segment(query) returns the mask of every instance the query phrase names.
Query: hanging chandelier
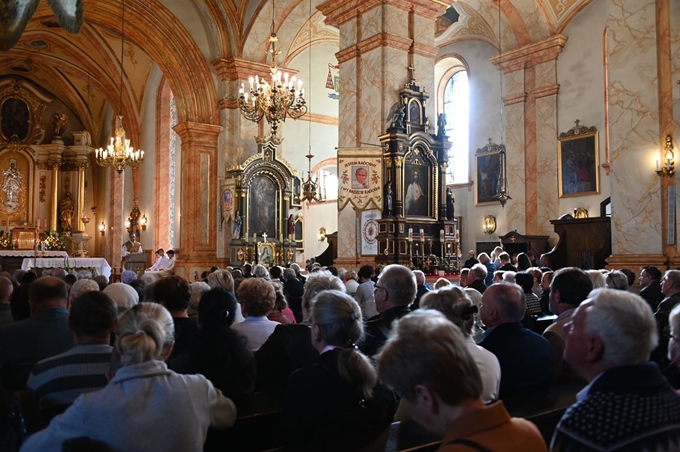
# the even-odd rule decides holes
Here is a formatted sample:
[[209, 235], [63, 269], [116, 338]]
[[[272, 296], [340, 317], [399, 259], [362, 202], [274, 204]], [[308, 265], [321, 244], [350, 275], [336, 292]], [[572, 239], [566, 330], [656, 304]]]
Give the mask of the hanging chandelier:
[[316, 178], [312, 178], [311, 163], [314, 156], [311, 153], [311, 148], [310, 151], [306, 156], [308, 160], [308, 171], [307, 178], [303, 181], [302, 186], [302, 199], [303, 199], [309, 202], [316, 201], [318, 202], [326, 200], [322, 194], [318, 179]]
[[281, 53], [276, 46], [278, 38], [274, 30], [274, 3], [272, 0], [272, 16], [271, 33], [269, 37], [269, 54], [271, 54], [270, 81], [266, 80], [257, 76], [249, 78], [249, 89], [247, 93], [243, 82], [239, 91], [239, 109], [245, 118], [256, 123], [260, 122], [264, 116], [270, 125], [271, 131], [267, 138], [276, 144], [280, 144], [281, 138], [277, 138], [277, 131], [280, 123], [285, 121], [288, 116], [296, 120], [307, 112], [307, 108], [302, 87], [302, 81], [281, 72], [277, 65], [277, 56]]
[[[113, 166], [119, 174], [128, 166], [133, 169], [143, 163], [144, 154], [143, 150], [134, 150], [130, 145], [130, 140], [126, 138], [126, 133], [123, 126], [123, 115], [118, 115], [116, 119], [114, 135], [111, 139], [110, 144], [105, 148], [100, 148], [95, 151], [95, 160], [98, 165], [104, 167]], [[120, 90], [119, 107], [122, 112], [123, 104], [123, 63], [125, 34], [124, 30], [125, 24], [125, 0], [122, 0], [122, 7], [121, 49], [120, 60]]]

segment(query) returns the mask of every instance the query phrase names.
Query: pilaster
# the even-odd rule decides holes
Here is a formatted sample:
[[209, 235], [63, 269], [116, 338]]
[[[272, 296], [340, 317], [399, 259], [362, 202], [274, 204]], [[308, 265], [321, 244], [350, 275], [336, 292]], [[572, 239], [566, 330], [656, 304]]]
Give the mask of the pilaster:
[[180, 244], [175, 273], [188, 278], [196, 267], [206, 268], [217, 264], [217, 210], [218, 206], [217, 165], [218, 141], [221, 126], [216, 125], [185, 122], [174, 127], [181, 140], [181, 182], [180, 207], [181, 211], [180, 234]]

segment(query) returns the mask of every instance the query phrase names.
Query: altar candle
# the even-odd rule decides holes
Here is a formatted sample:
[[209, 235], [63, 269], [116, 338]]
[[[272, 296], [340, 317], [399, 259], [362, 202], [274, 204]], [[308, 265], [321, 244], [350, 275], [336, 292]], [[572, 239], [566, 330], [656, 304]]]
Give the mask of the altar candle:
[[413, 241], [413, 229], [411, 228], [409, 228], [408, 233], [408, 241], [411, 242]]
[[48, 226], [48, 218], [44, 219], [44, 228], [42, 229], [47, 230]]
[[253, 235], [253, 243], [256, 243], [257, 241], [257, 235], [255, 232]]
[[420, 229], [420, 237], [421, 241], [424, 241], [425, 238], [424, 229]]

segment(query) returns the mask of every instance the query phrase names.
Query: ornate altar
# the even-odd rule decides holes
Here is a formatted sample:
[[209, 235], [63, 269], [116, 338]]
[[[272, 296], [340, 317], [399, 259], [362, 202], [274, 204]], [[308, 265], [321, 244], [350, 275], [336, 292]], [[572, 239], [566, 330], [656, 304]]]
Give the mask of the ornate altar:
[[426, 114], [426, 104], [428, 97], [412, 79], [399, 93], [399, 100], [393, 119], [385, 134], [379, 137], [383, 148], [384, 193], [382, 219], [378, 220], [379, 227], [377, 263], [385, 265], [395, 263], [421, 269], [431, 274], [441, 271], [454, 271], [458, 269], [460, 235], [457, 221], [454, 217], [452, 196], [447, 189], [445, 181], [448, 151], [451, 145], [444, 132], [445, 118], [440, 116], [437, 134], [430, 133], [430, 122]]
[[[222, 196], [223, 217], [230, 217], [232, 226], [225, 231], [231, 238], [228, 243], [231, 266], [239, 267], [249, 261], [255, 261], [268, 265], [286, 264], [295, 260], [295, 250], [301, 250], [303, 231], [302, 215], [292, 209], [299, 204], [300, 181], [295, 170], [283, 159], [277, 156], [277, 146], [270, 141], [258, 143], [259, 153], [249, 158], [243, 164], [229, 169], [229, 178]], [[229, 197], [233, 191], [233, 203], [228, 201]]]

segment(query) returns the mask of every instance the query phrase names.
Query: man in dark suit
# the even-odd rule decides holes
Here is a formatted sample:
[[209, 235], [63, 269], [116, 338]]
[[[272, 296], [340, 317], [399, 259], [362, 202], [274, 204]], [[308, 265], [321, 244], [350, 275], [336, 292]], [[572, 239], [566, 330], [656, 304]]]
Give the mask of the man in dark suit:
[[663, 300], [664, 296], [661, 290], [661, 283], [660, 281], [662, 276], [661, 272], [657, 267], [651, 266], [644, 266], [640, 273], [640, 284], [642, 288], [639, 295], [651, 306], [652, 311], [656, 311], [660, 302]]
[[680, 270], [667, 270], [664, 275], [661, 282], [661, 288], [662, 292], [665, 297], [658, 306], [654, 314], [657, 325], [657, 331], [659, 338], [658, 345], [652, 352], [651, 359], [659, 364], [662, 371], [672, 384], [676, 384], [680, 383], [680, 378], [677, 367], [668, 358], [668, 346], [670, 335], [669, 315], [673, 308], [680, 303]]
[[499, 256], [501, 267], [497, 270], [508, 271], [512, 271], [517, 272], [517, 268], [513, 265], [511, 264], [511, 260], [510, 255], [506, 252], [502, 252]]
[[374, 295], [376, 308], [380, 314], [368, 320], [365, 324], [365, 337], [363, 342], [360, 346], [362, 352], [369, 356], [375, 355], [391, 334], [392, 323], [396, 320], [411, 312], [409, 305], [414, 301], [416, 294], [416, 278], [412, 270], [402, 265], [394, 264], [384, 268], [379, 277], [378, 281], [374, 287]]
[[468, 259], [465, 262], [463, 267], [466, 268], [473, 268], [471, 267], [480, 262], [475, 258], [475, 252], [474, 250], [470, 250], [468, 255]]
[[419, 270], [412, 271], [416, 278], [417, 289], [416, 298], [411, 306], [411, 310], [415, 310], [419, 309], [420, 298], [421, 299], [423, 295], [430, 291], [426, 284], [426, 280], [425, 276], [423, 272]]
[[545, 338], [523, 327], [521, 323], [526, 311], [526, 304], [523, 290], [517, 284], [499, 283], [491, 286], [484, 292], [479, 316], [488, 329], [478, 344], [490, 351], [498, 358], [501, 369], [500, 397], [504, 398], [518, 394], [525, 394], [538, 389], [549, 387], [553, 378], [553, 358], [549, 343]]
[[64, 281], [54, 277], [46, 277], [37, 280], [31, 284], [29, 291], [29, 299], [32, 314], [29, 318], [0, 328], [0, 373], [3, 388], [9, 390], [20, 390], [25, 388], [28, 377], [34, 365], [39, 361], [64, 352], [74, 346], [74, 337], [68, 325], [69, 305], [67, 289]]
[[487, 276], [487, 269], [485, 265], [478, 263], [473, 266], [470, 270], [466, 282], [466, 287], [472, 288], [478, 290], [482, 295], [487, 288], [486, 284], [484, 282]]

